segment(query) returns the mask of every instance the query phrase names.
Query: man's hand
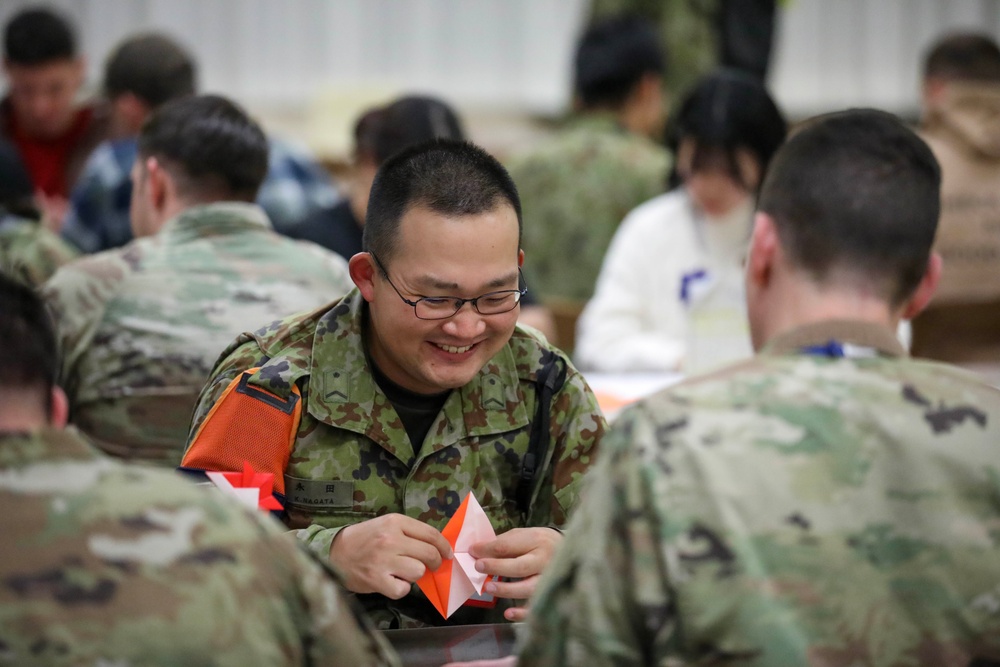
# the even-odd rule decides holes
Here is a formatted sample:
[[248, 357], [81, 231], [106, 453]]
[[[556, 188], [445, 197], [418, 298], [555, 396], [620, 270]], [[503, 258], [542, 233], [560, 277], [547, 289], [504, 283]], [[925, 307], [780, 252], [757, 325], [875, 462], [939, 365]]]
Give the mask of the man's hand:
[[[542, 527], [513, 529], [497, 537], [494, 541], [473, 545], [470, 549], [471, 554], [476, 560], [476, 570], [489, 574], [519, 580], [500, 582], [490, 581], [484, 591], [498, 597], [528, 600], [534, 592], [539, 575], [548, 564], [562, 538], [558, 530]], [[505, 611], [505, 619], [512, 621], [523, 621], [527, 614], [527, 607], [513, 607]]]
[[428, 525], [402, 514], [388, 514], [346, 527], [337, 534], [331, 546], [330, 561], [344, 573], [346, 587], [356, 593], [380, 593], [392, 599], [400, 599], [410, 592], [412, 583], [417, 581], [427, 569], [436, 570], [444, 560], [453, 557], [451, 546], [439, 531]]

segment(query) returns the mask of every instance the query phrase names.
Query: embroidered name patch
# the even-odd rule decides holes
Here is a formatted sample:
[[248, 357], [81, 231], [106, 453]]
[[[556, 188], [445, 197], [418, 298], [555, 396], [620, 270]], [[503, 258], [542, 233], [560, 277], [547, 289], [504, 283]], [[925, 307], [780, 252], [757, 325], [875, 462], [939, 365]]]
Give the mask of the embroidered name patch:
[[287, 501], [294, 505], [316, 507], [343, 508], [353, 507], [354, 481], [301, 479], [285, 475], [285, 491]]

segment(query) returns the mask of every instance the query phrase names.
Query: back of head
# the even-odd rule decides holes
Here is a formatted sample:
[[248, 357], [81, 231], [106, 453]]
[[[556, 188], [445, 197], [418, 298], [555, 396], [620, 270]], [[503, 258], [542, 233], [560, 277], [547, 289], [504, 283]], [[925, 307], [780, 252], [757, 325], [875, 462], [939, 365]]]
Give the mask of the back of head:
[[0, 214], [5, 212], [28, 218], [38, 218], [38, 212], [33, 200], [34, 190], [30, 176], [15, 146], [7, 140], [0, 139]]
[[927, 145], [897, 118], [882, 111], [859, 109], [824, 116], [810, 122], [779, 149], [772, 162], [760, 192], [759, 209], [774, 219], [783, 248], [792, 264], [820, 283], [844, 279], [860, 282], [895, 308], [914, 292], [926, 270], [940, 212], [940, 167]]
[[170, 38], [162, 34], [150, 33], [132, 37], [119, 44], [106, 60], [104, 74], [104, 89], [109, 100], [128, 93], [136, 96], [151, 108], [156, 108], [171, 100], [194, 94], [196, 70], [195, 62], [188, 52]]
[[1000, 82], [1000, 48], [990, 35], [982, 33], [955, 33], [942, 38], [933, 45], [925, 57], [923, 74], [925, 79], [938, 79], [948, 81], [992, 82]]
[[4, 57], [9, 63], [24, 66], [34, 66], [62, 60], [71, 60], [77, 57], [76, 39], [70, 23], [52, 10], [45, 8], [32, 8], [20, 12], [7, 23], [4, 36]]
[[400, 220], [409, 208], [420, 206], [444, 215], [465, 216], [481, 214], [505, 205], [512, 207], [517, 215], [519, 230], [519, 247], [522, 215], [520, 201], [515, 185], [504, 167], [486, 151], [468, 142], [440, 139], [411, 147], [393, 156], [380, 167], [372, 186], [367, 212], [363, 241], [365, 251], [372, 252], [384, 262], [389, 262], [395, 251]]
[[379, 165], [395, 154], [411, 146], [436, 139], [464, 140], [465, 136], [459, 118], [453, 109], [442, 101], [430, 97], [406, 96], [370, 114], [366, 114], [358, 124], [356, 139], [359, 149], [363, 146], [368, 148], [375, 163]]
[[157, 157], [176, 179], [179, 195], [193, 201], [232, 200], [253, 201], [267, 172], [268, 164], [268, 143], [263, 131], [238, 105], [221, 96], [203, 95], [182, 98], [169, 102], [153, 113], [143, 126], [138, 139], [138, 151], [141, 158]]
[[[43, 302], [29, 287], [0, 272], [0, 348], [4, 351], [5, 359], [0, 365], [0, 394], [37, 395], [39, 403], [49, 413], [51, 391], [56, 382], [58, 365], [56, 342], [52, 326]], [[2, 414], [4, 400], [0, 402], [0, 414]]]
[[578, 45], [574, 65], [574, 88], [584, 108], [620, 108], [642, 77], [647, 74], [662, 74], [665, 69], [665, 58], [656, 29], [647, 21], [635, 15], [622, 15], [607, 18], [591, 25], [585, 32]]
[[[758, 161], [761, 173], [765, 172], [773, 156], [786, 137], [787, 124], [776, 104], [762, 83], [753, 76], [734, 69], [720, 69], [702, 78], [684, 100], [668, 134], [667, 145], [676, 156], [681, 139], [693, 139], [697, 147], [691, 166], [697, 172], [700, 162], [708, 159], [710, 154], [721, 152], [727, 157], [731, 171], [738, 177], [735, 153], [740, 148], [749, 150]], [[671, 177], [671, 186], [679, 185], [679, 178], [675, 172]]]

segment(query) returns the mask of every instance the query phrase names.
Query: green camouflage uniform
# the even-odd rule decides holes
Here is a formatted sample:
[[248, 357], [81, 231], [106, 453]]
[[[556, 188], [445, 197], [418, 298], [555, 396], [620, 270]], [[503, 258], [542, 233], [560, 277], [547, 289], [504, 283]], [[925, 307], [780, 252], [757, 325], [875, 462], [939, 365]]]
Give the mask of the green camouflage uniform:
[[589, 113], [572, 120], [568, 126], [536, 149], [512, 160], [508, 166], [522, 200], [524, 221], [523, 242], [525, 253], [525, 273], [532, 291], [546, 300], [558, 299], [581, 301], [591, 297], [606, 249], [622, 219], [634, 207], [664, 191], [670, 160], [665, 149], [646, 138], [628, 132], [619, 126], [611, 114]]
[[[328, 556], [333, 538], [342, 527], [389, 513], [402, 513], [441, 530], [467, 493], [473, 491], [498, 534], [522, 526], [562, 526], [576, 501], [580, 482], [593, 458], [606, 425], [593, 393], [561, 353], [527, 330], [516, 329], [509, 343], [466, 385], [450, 394], [416, 455], [400, 418], [374, 380], [366, 356], [362, 333], [368, 307], [357, 289], [335, 305], [304, 316], [294, 316], [240, 337], [226, 352], [200, 398], [191, 430], [196, 430], [228, 384], [246, 368], [262, 366], [250, 383], [285, 398], [294, 382], [302, 392], [302, 414], [285, 477], [287, 524], [319, 554]], [[519, 514], [514, 497], [536, 404], [535, 377], [545, 359], [558, 354], [567, 365], [566, 381], [551, 403], [549, 459], [539, 473], [540, 483], [526, 518]], [[440, 624], [444, 621], [414, 585], [412, 594], [396, 602], [379, 595], [358, 596], [381, 627]], [[458, 624], [502, 620], [502, 603], [491, 613], [465, 607], [450, 619]]]
[[200, 489], [165, 471], [128, 466], [99, 454], [73, 431], [40, 430], [32, 434], [0, 434], [0, 503], [4, 508], [0, 546], [0, 665], [116, 665], [398, 665], [392, 651], [363, 618], [357, 617], [333, 573], [289, 539], [269, 517], [244, 509], [215, 490]]
[[137, 240], [124, 247], [89, 256], [59, 270], [42, 290], [54, 315], [63, 361], [61, 383], [70, 397], [71, 420], [111, 455], [176, 466], [183, 452], [192, 409], [218, 355], [239, 332], [293, 312], [312, 309], [343, 295], [352, 287], [344, 259], [312, 244], [288, 239], [275, 234], [262, 210], [251, 204], [223, 203], [191, 208], [169, 222], [154, 236]]
[[[603, 442], [601, 461], [589, 479], [562, 546], [539, 585], [521, 665], [573, 665], [938, 666], [995, 665], [1000, 652], [1000, 392], [949, 366], [908, 359], [890, 331], [861, 322], [823, 322], [779, 336], [755, 359], [679, 385], [624, 411]], [[878, 357], [834, 358], [801, 354], [802, 347], [825, 344], [832, 339], [877, 349]]]
[[7, 214], [0, 210], [0, 271], [31, 286], [41, 285], [61, 266], [76, 258], [79, 253], [59, 237], [43, 227], [39, 222]]

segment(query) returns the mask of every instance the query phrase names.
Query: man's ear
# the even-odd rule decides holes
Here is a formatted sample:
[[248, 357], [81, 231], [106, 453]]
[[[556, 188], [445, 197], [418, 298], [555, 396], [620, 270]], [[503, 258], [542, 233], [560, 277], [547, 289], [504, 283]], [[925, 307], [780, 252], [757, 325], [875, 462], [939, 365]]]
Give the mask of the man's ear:
[[939, 253], [933, 251], [929, 257], [927, 269], [913, 294], [904, 305], [902, 318], [907, 320], [916, 317], [929, 303], [937, 289], [943, 268], [943, 260]]
[[57, 429], [62, 429], [67, 425], [69, 412], [68, 403], [68, 399], [63, 389], [57, 386], [53, 386], [51, 393], [51, 408], [50, 412], [49, 425]]
[[518, 254], [518, 267], [523, 267], [524, 257], [524, 253], [523, 249], [519, 249]]
[[348, 261], [350, 274], [353, 281], [366, 301], [371, 302], [374, 300], [374, 283], [378, 269], [371, 254], [367, 252], [362, 252], [354, 255]]
[[149, 199], [152, 206], [158, 212], [162, 211], [166, 206], [168, 194], [172, 189], [173, 185], [171, 177], [168, 171], [158, 161], [156, 157], [147, 157], [144, 163], [147, 182], [147, 186], [146, 195]]
[[774, 263], [779, 251], [779, 240], [777, 230], [773, 218], [764, 212], [756, 212], [754, 219], [754, 226], [747, 261], [746, 278], [748, 287], [761, 288], [767, 286], [771, 281]]

